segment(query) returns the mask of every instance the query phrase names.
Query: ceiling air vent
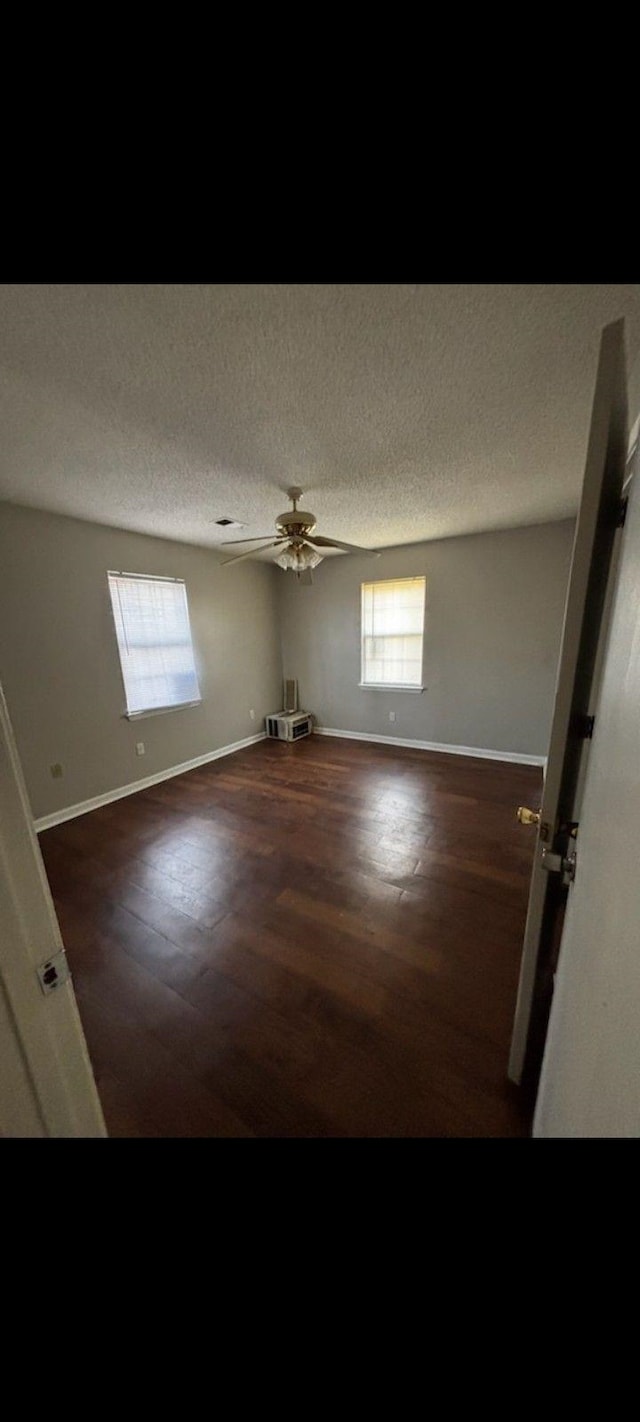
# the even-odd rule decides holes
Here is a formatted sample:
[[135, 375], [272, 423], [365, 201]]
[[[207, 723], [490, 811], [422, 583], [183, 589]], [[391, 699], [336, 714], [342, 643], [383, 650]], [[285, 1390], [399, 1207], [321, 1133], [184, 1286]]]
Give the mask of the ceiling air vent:
[[239, 522], [226, 517], [215, 520], [215, 521], [218, 526], [226, 527], [239, 528], [245, 526]]

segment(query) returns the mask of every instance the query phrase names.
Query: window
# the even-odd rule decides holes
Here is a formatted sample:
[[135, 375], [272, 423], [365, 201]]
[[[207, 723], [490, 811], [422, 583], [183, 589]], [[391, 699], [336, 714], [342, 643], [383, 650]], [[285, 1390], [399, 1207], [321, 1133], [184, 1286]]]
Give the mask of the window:
[[362, 661], [361, 686], [371, 686], [422, 689], [423, 634], [426, 578], [422, 577], [362, 584]]
[[109, 572], [108, 578], [126, 698], [127, 715], [132, 716], [196, 703], [201, 700], [194, 660], [185, 583], [180, 580]]

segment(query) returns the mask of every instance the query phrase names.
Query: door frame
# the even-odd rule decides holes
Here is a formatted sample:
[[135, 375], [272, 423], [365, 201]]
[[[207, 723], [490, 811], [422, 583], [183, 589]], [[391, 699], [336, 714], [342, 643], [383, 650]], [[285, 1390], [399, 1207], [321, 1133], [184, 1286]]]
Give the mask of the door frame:
[[627, 383], [623, 319], [609, 324], [602, 331], [583, 481], [568, 583], [547, 763], [535, 846], [507, 1076], [535, 1097], [543, 1052], [567, 891], [561, 873], [548, 873], [542, 858], [551, 851], [559, 860], [570, 853], [579, 813], [578, 796], [584, 773], [585, 745], [582, 718], [588, 711], [607, 627], [606, 610], [611, 607], [612, 580], [618, 575], [614, 547], [629, 450]]

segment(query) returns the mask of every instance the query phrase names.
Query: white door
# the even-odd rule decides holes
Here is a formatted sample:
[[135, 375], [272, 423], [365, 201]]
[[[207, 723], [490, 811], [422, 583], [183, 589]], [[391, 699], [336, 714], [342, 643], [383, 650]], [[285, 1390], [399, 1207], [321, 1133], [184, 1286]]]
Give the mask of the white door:
[[107, 1135], [70, 978], [66, 977], [64, 950], [38, 843], [4, 696], [0, 690], [0, 1136], [91, 1137]]
[[639, 450], [622, 540], [620, 567], [582, 807], [576, 875], [567, 910], [533, 1130], [535, 1136], [640, 1138], [640, 877], [638, 873], [638, 820], [640, 801], [640, 471]]
[[623, 509], [622, 493], [627, 451], [627, 408], [623, 321], [606, 326], [602, 334], [581, 502], [577, 520], [565, 612], [548, 757], [536, 842], [509, 1065], [509, 1078], [536, 1091], [551, 1004], [555, 963], [571, 872], [571, 859], [576, 849], [585, 758], [588, 754], [592, 684], [598, 656], [612, 552]]

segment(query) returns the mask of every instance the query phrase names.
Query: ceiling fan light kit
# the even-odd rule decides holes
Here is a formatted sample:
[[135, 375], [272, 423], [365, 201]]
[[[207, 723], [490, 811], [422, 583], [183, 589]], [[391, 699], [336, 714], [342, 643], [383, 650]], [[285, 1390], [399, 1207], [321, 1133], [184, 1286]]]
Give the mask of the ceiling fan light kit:
[[284, 570], [302, 571], [316, 567], [322, 560], [322, 556], [312, 548], [303, 544], [299, 546], [294, 544], [284, 549], [282, 553], [275, 559], [276, 564]]
[[[293, 505], [292, 509], [277, 516], [275, 523], [278, 536], [274, 541], [271, 534], [255, 538], [233, 540], [242, 543], [265, 543], [269, 549], [279, 547], [281, 551], [274, 562], [284, 570], [294, 571], [298, 580], [308, 584], [311, 580], [311, 571], [323, 560], [323, 554], [317, 548], [333, 548], [377, 557], [379, 552], [317, 535], [311, 538], [316, 528], [316, 517], [312, 512], [298, 509], [297, 504], [303, 493], [301, 488], [295, 486], [288, 489], [288, 496]], [[252, 549], [225, 561], [221, 566], [227, 566], [265, 550]]]

